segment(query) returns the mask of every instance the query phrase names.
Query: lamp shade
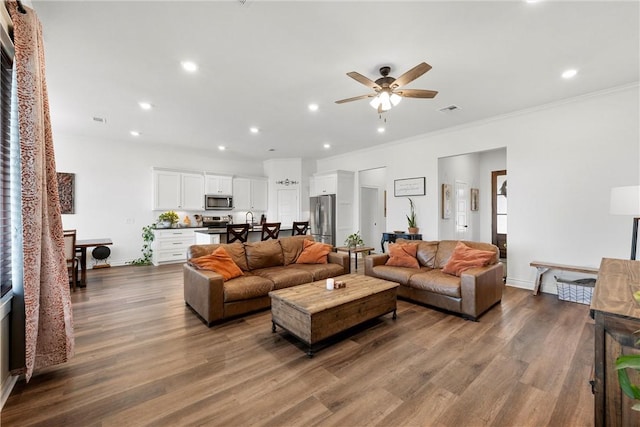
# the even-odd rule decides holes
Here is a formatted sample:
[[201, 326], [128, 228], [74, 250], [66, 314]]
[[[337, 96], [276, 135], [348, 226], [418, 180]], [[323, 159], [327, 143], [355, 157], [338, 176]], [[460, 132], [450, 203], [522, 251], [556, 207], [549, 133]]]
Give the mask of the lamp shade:
[[616, 215], [640, 216], [640, 185], [638, 186], [615, 187], [611, 189], [610, 209], [610, 213]]

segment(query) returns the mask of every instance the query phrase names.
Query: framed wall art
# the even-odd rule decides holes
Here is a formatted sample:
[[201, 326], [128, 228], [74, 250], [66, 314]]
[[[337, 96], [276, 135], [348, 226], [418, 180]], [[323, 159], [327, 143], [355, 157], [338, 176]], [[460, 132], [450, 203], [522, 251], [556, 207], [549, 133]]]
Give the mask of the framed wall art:
[[425, 184], [426, 180], [425, 177], [418, 177], [414, 178], [400, 179], [394, 180], [394, 197], [411, 196], [424, 196], [426, 193], [425, 188]]
[[74, 188], [75, 174], [71, 173], [63, 173], [57, 172], [58, 190], [62, 215], [63, 214], [74, 214]]
[[442, 218], [447, 219], [451, 218], [451, 186], [448, 184], [442, 184]]
[[471, 188], [470, 191], [470, 210], [473, 211], [478, 211], [478, 207], [479, 189], [475, 188]]

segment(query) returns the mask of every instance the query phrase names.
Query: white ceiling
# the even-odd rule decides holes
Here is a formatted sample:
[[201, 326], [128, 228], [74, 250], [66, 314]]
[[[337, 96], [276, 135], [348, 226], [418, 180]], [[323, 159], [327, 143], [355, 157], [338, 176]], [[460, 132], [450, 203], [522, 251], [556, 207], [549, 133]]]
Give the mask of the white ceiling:
[[[524, 1], [371, 2], [283, 1], [247, 0], [243, 6], [240, 1], [32, 1], [43, 25], [49, 94], [55, 135], [76, 134], [85, 139], [120, 140], [132, 143], [155, 143], [215, 150], [215, 155], [260, 159], [293, 157], [321, 158], [438, 130], [639, 81], [639, 1], [572, 2], [544, 0], [531, 4]], [[425, 60], [433, 69], [405, 87], [440, 91], [435, 99], [405, 99], [387, 114], [386, 133], [376, 132], [382, 122], [365, 99], [337, 106], [335, 100], [369, 93], [369, 89], [345, 75], [352, 70], [376, 80], [379, 67], [390, 64], [394, 78]], [[190, 75], [182, 70], [179, 63], [187, 58], [200, 64], [198, 73]], [[560, 75], [567, 67], [580, 70], [573, 80], [563, 80]], [[454, 103], [460, 110], [444, 114], [436, 110]], [[155, 106], [151, 111], [142, 111], [137, 102], [146, 100]], [[306, 107], [312, 101], [320, 106], [314, 114]], [[250, 125], [261, 128], [257, 136], [249, 132]], [[95, 122], [93, 117], [106, 118], [106, 125]], [[220, 154], [216, 146], [227, 145], [228, 150]], [[132, 129], [142, 133], [139, 137], [129, 136]], [[322, 143], [331, 143], [332, 149], [325, 150]]]

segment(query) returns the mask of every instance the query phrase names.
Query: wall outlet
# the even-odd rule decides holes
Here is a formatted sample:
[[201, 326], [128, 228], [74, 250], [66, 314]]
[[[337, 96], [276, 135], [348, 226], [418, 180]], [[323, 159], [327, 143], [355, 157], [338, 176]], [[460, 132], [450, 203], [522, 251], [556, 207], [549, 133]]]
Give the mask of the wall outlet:
[[128, 224], [133, 224], [135, 223], [135, 219], [133, 218], [126, 218], [125, 223]]

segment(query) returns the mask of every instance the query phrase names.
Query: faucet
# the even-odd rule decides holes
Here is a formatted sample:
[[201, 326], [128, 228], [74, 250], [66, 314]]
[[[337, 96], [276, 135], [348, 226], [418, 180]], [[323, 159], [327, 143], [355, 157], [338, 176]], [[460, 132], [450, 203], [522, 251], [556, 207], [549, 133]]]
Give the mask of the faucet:
[[[248, 210], [245, 216], [245, 223], [247, 223], [253, 225], [254, 220], [254, 216], [252, 212]], [[248, 221], [248, 216], [251, 215], [251, 222]]]

